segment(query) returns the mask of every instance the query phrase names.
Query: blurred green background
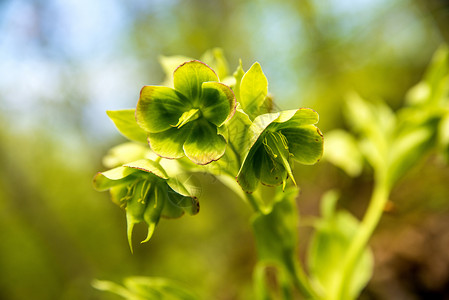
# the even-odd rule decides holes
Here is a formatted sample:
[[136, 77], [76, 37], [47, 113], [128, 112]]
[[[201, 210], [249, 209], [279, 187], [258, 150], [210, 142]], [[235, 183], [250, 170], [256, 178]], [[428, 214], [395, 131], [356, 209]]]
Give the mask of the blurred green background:
[[[356, 91], [368, 99], [383, 99], [394, 108], [401, 106], [405, 92], [420, 79], [434, 51], [444, 42], [449, 42], [449, 1], [443, 0], [317, 0], [313, 1], [239, 0], [124, 0], [1, 0], [0, 5], [0, 299], [119, 299], [91, 288], [92, 279], [121, 281], [123, 277], [137, 275], [166, 277], [185, 283], [205, 299], [251, 299], [251, 273], [256, 259], [252, 235], [248, 221], [251, 210], [211, 176], [197, 176], [202, 190], [200, 215], [173, 220], [162, 220], [152, 240], [147, 244], [136, 246], [134, 256], [130, 253], [126, 239], [125, 214], [109, 200], [108, 194], [95, 192], [90, 181], [97, 171], [104, 170], [100, 160], [109, 147], [124, 141], [106, 115], [105, 110], [135, 107], [142, 85], [162, 82], [164, 75], [157, 59], [162, 55], [182, 55], [198, 58], [208, 49], [222, 47], [233, 70], [241, 57], [245, 70], [255, 61], [260, 62], [270, 83], [269, 89], [280, 109], [290, 109], [305, 106], [315, 109], [320, 115], [319, 127], [324, 132], [344, 126], [340, 109], [343, 98], [349, 91]], [[449, 299], [449, 169], [433, 157], [428, 157], [395, 188], [392, 195], [393, 207], [384, 217], [372, 241], [376, 262], [375, 276], [362, 295], [362, 299]], [[313, 167], [297, 167], [294, 172], [303, 192], [298, 200], [302, 215], [316, 215], [320, 196], [330, 188], [342, 189], [343, 201], [339, 204], [360, 216], [366, 206], [372, 182], [370, 170], [354, 181], [325, 161]], [[299, 231], [302, 249], [311, 230], [304, 227]], [[136, 233], [136, 240], [143, 239], [145, 232], [142, 226]]]

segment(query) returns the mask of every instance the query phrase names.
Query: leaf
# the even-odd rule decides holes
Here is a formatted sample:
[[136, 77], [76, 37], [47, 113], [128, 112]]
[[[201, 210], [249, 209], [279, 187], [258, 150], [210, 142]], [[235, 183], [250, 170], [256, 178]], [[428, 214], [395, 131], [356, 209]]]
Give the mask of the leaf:
[[183, 94], [195, 104], [200, 99], [201, 95], [201, 87], [203, 82], [214, 81], [218, 81], [218, 77], [212, 69], [205, 64], [199, 61], [195, 60], [193, 61], [187, 62], [179, 66], [174, 72], [174, 85], [175, 89]]
[[421, 127], [409, 129], [408, 131], [401, 134], [397, 137], [391, 147], [388, 164], [388, 172], [390, 183], [392, 184], [405, 174], [410, 168], [414, 166], [419, 159], [430, 149], [434, 146], [434, 141], [432, 141], [434, 136], [434, 129], [430, 126], [419, 126]]
[[326, 141], [324, 144], [325, 149], [324, 152], [324, 156], [327, 160], [347, 173], [350, 177], [356, 177], [360, 175], [363, 169], [363, 157], [360, 150], [359, 150], [357, 142], [353, 135], [343, 130], [337, 130], [339, 129], [326, 133]]
[[202, 120], [202, 122], [197, 121], [192, 126], [192, 130], [185, 142], [183, 148], [186, 156], [193, 162], [200, 165], [204, 165], [221, 158], [225, 152], [226, 146], [226, 142], [223, 136], [217, 134], [217, 127], [206, 120]]
[[114, 123], [121, 134], [130, 140], [147, 144], [146, 138], [147, 139], [146, 133], [139, 127], [136, 121], [135, 116], [135, 109], [127, 109], [123, 110], [109, 111], [106, 112], [109, 117]]
[[139, 100], [136, 109], [136, 119], [139, 126], [146, 132], [155, 133], [162, 132], [169, 129], [177, 124], [179, 119], [184, 112], [189, 110], [191, 105], [189, 100], [176, 90], [167, 87], [157, 86], [146, 86], [142, 88]]
[[[336, 285], [340, 276], [345, 255], [359, 225], [357, 219], [347, 212], [343, 211], [335, 212], [335, 204], [339, 194], [333, 192], [329, 192], [322, 198], [322, 217], [316, 224], [316, 229], [309, 246], [307, 261], [312, 279], [317, 287], [321, 289], [324, 294], [324, 299], [332, 297], [338, 288]], [[371, 251], [367, 248], [357, 263], [351, 279], [347, 280], [349, 287], [344, 289], [350, 291], [347, 300], [356, 299], [371, 277], [373, 270], [373, 259]]]
[[240, 102], [244, 111], [247, 112], [251, 119], [258, 115], [259, 109], [264, 103], [266, 97], [268, 93], [268, 82], [265, 76], [259, 63], [257, 62], [252, 65], [250, 69], [246, 72], [241, 81], [240, 88]]
[[98, 290], [111, 292], [128, 300], [199, 300], [199, 298], [182, 285], [176, 282], [164, 278], [152, 277], [139, 277], [128, 277], [124, 279], [124, 286], [108, 281], [95, 280], [92, 284]]
[[221, 126], [225, 121], [231, 118], [234, 114], [236, 106], [236, 102], [235, 97], [231, 89], [227, 86], [221, 83], [215, 82], [206, 82], [202, 84], [202, 94], [200, 103], [201, 107], [201, 111], [206, 119], [217, 126]]
[[223, 79], [228, 76], [229, 70], [228, 66], [228, 62], [227, 62], [222, 49], [220, 48], [213, 48], [213, 49], [206, 51], [202, 56], [200, 60], [202, 61], [216, 71], [219, 78]]

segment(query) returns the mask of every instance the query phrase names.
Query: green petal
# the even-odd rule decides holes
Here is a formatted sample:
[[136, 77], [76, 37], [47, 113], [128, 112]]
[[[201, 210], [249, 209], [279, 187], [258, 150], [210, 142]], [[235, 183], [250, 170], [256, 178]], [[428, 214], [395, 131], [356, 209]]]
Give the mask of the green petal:
[[139, 126], [144, 130], [151, 133], [161, 132], [170, 128], [176, 124], [184, 111], [189, 110], [190, 106], [190, 102], [180, 93], [171, 88], [159, 86], [144, 86], [141, 91], [140, 98], [137, 105], [136, 112], [136, 119]]
[[146, 144], [147, 137], [145, 131], [142, 130], [138, 125], [135, 118], [135, 109], [127, 109], [123, 110], [109, 111], [106, 112], [109, 117], [114, 123], [121, 134], [127, 138], [133, 141], [141, 142]]
[[323, 151], [323, 138], [321, 133], [318, 128], [313, 125], [307, 125], [299, 127], [282, 129], [282, 134], [286, 137], [288, 141], [289, 151], [293, 156], [294, 159], [303, 164], [308, 164], [306, 165], [315, 164], [322, 157]]
[[192, 127], [192, 123], [189, 123], [184, 126], [180, 128], [172, 127], [165, 131], [158, 133], [149, 133], [148, 138], [149, 143], [152, 150], [158, 155], [165, 158], [172, 158], [170, 159], [180, 158], [184, 156], [183, 145], [185, 141], [189, 135]]
[[258, 185], [260, 176], [261, 168], [261, 161], [263, 160], [263, 156], [267, 154], [264, 153], [264, 148], [261, 143], [257, 143], [249, 152], [245, 158], [241, 168], [236, 178], [238, 182], [244, 191], [248, 193], [251, 193], [255, 191]]
[[265, 76], [259, 63], [255, 62], [247, 72], [246, 72], [241, 81], [240, 90], [240, 102], [242, 106], [243, 110], [249, 114], [251, 118], [254, 118], [258, 113], [261, 106], [263, 105], [268, 92], [268, 82]]
[[203, 119], [203, 121], [197, 121], [192, 125], [192, 130], [183, 147], [185, 154], [191, 161], [197, 164], [204, 165], [221, 158], [225, 152], [226, 146], [226, 141], [223, 136], [217, 134], [217, 130], [216, 126]]
[[220, 126], [228, 119], [234, 114], [235, 110], [236, 102], [234, 94], [231, 89], [227, 86], [221, 83], [215, 82], [206, 82], [202, 84], [202, 94], [200, 102], [201, 110], [205, 118], [210, 122], [216, 125], [216, 126]]
[[176, 90], [180, 92], [193, 101], [198, 101], [201, 96], [201, 87], [203, 82], [214, 81], [218, 81], [218, 77], [212, 69], [205, 64], [199, 61], [195, 60], [193, 61], [187, 62], [179, 66], [174, 72], [174, 86]]

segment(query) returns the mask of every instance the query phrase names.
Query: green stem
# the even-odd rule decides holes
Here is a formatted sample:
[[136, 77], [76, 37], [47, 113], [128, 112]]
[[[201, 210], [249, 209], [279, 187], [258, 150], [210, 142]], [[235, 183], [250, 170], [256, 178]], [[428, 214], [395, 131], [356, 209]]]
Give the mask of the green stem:
[[374, 188], [368, 209], [367, 210], [358, 230], [349, 247], [344, 261], [340, 278], [338, 278], [339, 281], [336, 285], [336, 291], [330, 295], [330, 299], [334, 299], [345, 300], [350, 299], [348, 295], [348, 283], [351, 279], [357, 262], [365, 249], [371, 236], [380, 220], [390, 192], [390, 188], [386, 180], [386, 176], [378, 176]]
[[284, 258], [284, 263], [287, 270], [290, 274], [293, 280], [295, 286], [301, 293], [306, 299], [317, 300], [321, 298], [316, 294], [314, 290], [310, 284], [309, 280], [301, 265], [299, 261], [296, 260], [289, 255]]
[[259, 213], [264, 214], [263, 210], [263, 206], [260, 200], [260, 199], [257, 198], [252, 194], [245, 193], [246, 198], [248, 202], [254, 210], [255, 212]]

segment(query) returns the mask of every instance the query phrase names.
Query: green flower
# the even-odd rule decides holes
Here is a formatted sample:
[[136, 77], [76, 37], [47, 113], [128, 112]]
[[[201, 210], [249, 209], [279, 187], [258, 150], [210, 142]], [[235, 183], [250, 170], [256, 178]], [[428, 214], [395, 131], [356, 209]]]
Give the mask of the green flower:
[[148, 233], [146, 239], [141, 243], [146, 242], [150, 239], [161, 216], [167, 218], [177, 218], [182, 216], [186, 212], [192, 215], [198, 213], [199, 209], [199, 204], [196, 197], [191, 195], [187, 190], [182, 183], [175, 179], [169, 178], [165, 170], [156, 162], [149, 159], [141, 159], [112, 169], [104, 172], [98, 172], [94, 179], [94, 186], [97, 190], [102, 191], [109, 190], [111, 195], [112, 201], [126, 210], [127, 224], [128, 229], [127, 232], [129, 244], [132, 252], [132, 233], [134, 225], [141, 222], [145, 222], [148, 227]]
[[304, 164], [310, 165], [315, 163], [321, 158], [323, 150], [323, 140], [322, 135], [318, 128], [314, 125], [318, 122], [318, 115], [314, 110], [302, 108], [304, 109], [292, 110], [275, 113], [265, 114], [257, 117], [251, 126], [248, 133], [248, 150], [238, 174], [237, 179], [243, 190], [250, 193], [257, 188], [259, 181], [263, 184], [271, 186], [275, 186], [281, 184], [285, 185], [287, 177], [290, 176], [295, 184], [290, 164], [292, 159]]
[[161, 86], [146, 86], [142, 89], [136, 111], [136, 119], [138, 124], [147, 134], [149, 143], [153, 151], [161, 157], [170, 158], [180, 158], [185, 155], [194, 163], [204, 165], [221, 158], [225, 151], [227, 142], [222, 133], [226, 121], [232, 117], [235, 111], [236, 100], [232, 90], [227, 86], [221, 83], [214, 71], [202, 62], [193, 60], [180, 65], [174, 72], [174, 89]]

